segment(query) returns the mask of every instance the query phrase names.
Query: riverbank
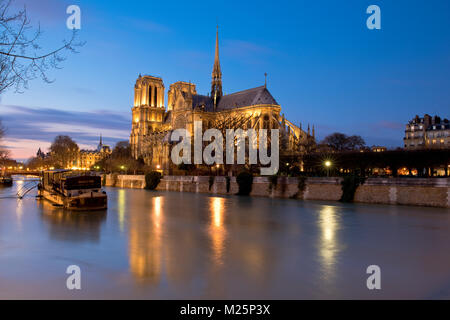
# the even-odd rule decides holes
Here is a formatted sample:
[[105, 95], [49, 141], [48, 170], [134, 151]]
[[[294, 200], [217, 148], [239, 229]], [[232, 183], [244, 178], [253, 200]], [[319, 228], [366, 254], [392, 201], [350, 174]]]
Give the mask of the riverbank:
[[[450, 178], [369, 178], [355, 190], [354, 202], [360, 203], [425, 206], [450, 208]], [[311, 178], [301, 179], [294, 177], [279, 177], [274, 181], [267, 177], [254, 177], [253, 182], [251, 196], [257, 196], [279, 198], [292, 198], [304, 200], [315, 200], [338, 201], [342, 195], [342, 178], [333, 177], [327, 178]], [[205, 176], [163, 176], [156, 190], [218, 194], [236, 194], [238, 190], [238, 185], [235, 177], [230, 177], [228, 189], [226, 177], [222, 176], [209, 177]], [[106, 175], [105, 186], [142, 189], [145, 187], [145, 175]]]

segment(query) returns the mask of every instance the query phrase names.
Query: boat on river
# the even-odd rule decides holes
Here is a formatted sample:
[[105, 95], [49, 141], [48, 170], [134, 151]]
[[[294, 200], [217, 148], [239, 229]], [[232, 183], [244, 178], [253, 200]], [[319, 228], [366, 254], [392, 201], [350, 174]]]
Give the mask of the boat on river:
[[71, 170], [48, 170], [41, 173], [41, 181], [38, 186], [38, 196], [39, 196], [51, 202], [55, 205], [63, 207], [72, 210], [101, 210], [107, 208], [107, 196], [106, 192], [102, 190], [101, 181], [101, 177], [89, 172], [79, 172]]
[[10, 176], [0, 176], [0, 187], [5, 186], [3, 187], [8, 187], [13, 185], [13, 178]]

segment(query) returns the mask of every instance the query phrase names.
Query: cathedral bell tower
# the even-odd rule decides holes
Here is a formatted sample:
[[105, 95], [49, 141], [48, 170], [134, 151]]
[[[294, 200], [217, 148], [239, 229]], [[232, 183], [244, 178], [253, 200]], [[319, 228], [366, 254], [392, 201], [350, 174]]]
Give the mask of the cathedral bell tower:
[[211, 94], [212, 99], [213, 97], [214, 103], [214, 109], [215, 111], [217, 106], [219, 102], [219, 101], [223, 94], [222, 91], [222, 76], [219, 58], [219, 44], [218, 29], [218, 25], [217, 27], [216, 36], [215, 57], [213, 69], [212, 73]]
[[134, 105], [132, 109], [132, 129], [130, 139], [130, 143], [133, 157], [137, 158], [143, 155], [143, 142], [146, 135], [159, 130], [164, 120], [165, 109], [164, 104], [164, 86], [162, 78], [147, 75], [143, 76], [139, 75], [135, 85]]

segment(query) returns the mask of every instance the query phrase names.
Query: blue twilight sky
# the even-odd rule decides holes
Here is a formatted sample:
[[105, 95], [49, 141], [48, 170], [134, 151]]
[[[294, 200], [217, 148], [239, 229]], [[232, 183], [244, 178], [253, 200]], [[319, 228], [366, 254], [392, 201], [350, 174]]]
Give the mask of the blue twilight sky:
[[[308, 123], [315, 125], [318, 140], [335, 131], [362, 135], [369, 145], [376, 144], [394, 147], [402, 145], [404, 124], [417, 114], [430, 113], [450, 117], [450, 0], [415, 1], [345, 0], [339, 1], [184, 1], [16, 0], [15, 3], [26, 3], [32, 22], [39, 23], [45, 32], [41, 42], [44, 48], [58, 47], [63, 39], [71, 36], [66, 26], [66, 7], [71, 4], [78, 4], [83, 12], [79, 39], [87, 42], [77, 55], [69, 55], [59, 70], [48, 73], [55, 81], [49, 85], [39, 80], [31, 82], [28, 90], [21, 94], [9, 91], [0, 97], [0, 117], [9, 132], [4, 144], [10, 147], [14, 158], [26, 158], [35, 153], [38, 147], [47, 148], [54, 136], [60, 133], [70, 134], [82, 147], [94, 147], [101, 132], [109, 145], [128, 138], [131, 122], [130, 110], [133, 99], [133, 86], [139, 73], [162, 76], [166, 87], [178, 80], [191, 81], [197, 85], [197, 92], [205, 94], [210, 90], [210, 80], [214, 56], [215, 26], [219, 23], [221, 60], [224, 93], [230, 93], [264, 84], [264, 73], [268, 72], [268, 87], [289, 120], [306, 128]], [[376, 3], [381, 9], [381, 30], [368, 30], [366, 26], [366, 7]]]

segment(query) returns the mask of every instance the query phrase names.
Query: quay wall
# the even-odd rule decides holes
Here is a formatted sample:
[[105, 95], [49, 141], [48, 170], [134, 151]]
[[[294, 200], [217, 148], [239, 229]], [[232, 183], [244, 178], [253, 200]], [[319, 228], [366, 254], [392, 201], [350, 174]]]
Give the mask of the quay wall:
[[[440, 207], [450, 208], [450, 178], [370, 178], [357, 188], [353, 202], [379, 204], [393, 204]], [[257, 196], [279, 198], [289, 198], [305, 200], [315, 200], [338, 201], [342, 195], [342, 178], [331, 177], [327, 178], [308, 178], [304, 180], [303, 188], [299, 189], [302, 184], [297, 177], [278, 177], [276, 185], [271, 184], [269, 177], [254, 177], [253, 182], [251, 196]], [[236, 194], [238, 190], [238, 185], [235, 177], [230, 177], [230, 187], [227, 193], [226, 178], [222, 176], [215, 176], [212, 182], [208, 176], [164, 176], [156, 189], [162, 191], [194, 192], [199, 193], [222, 194]], [[145, 175], [106, 175], [103, 180], [105, 185], [124, 188], [135, 188], [140, 189], [145, 188]]]

